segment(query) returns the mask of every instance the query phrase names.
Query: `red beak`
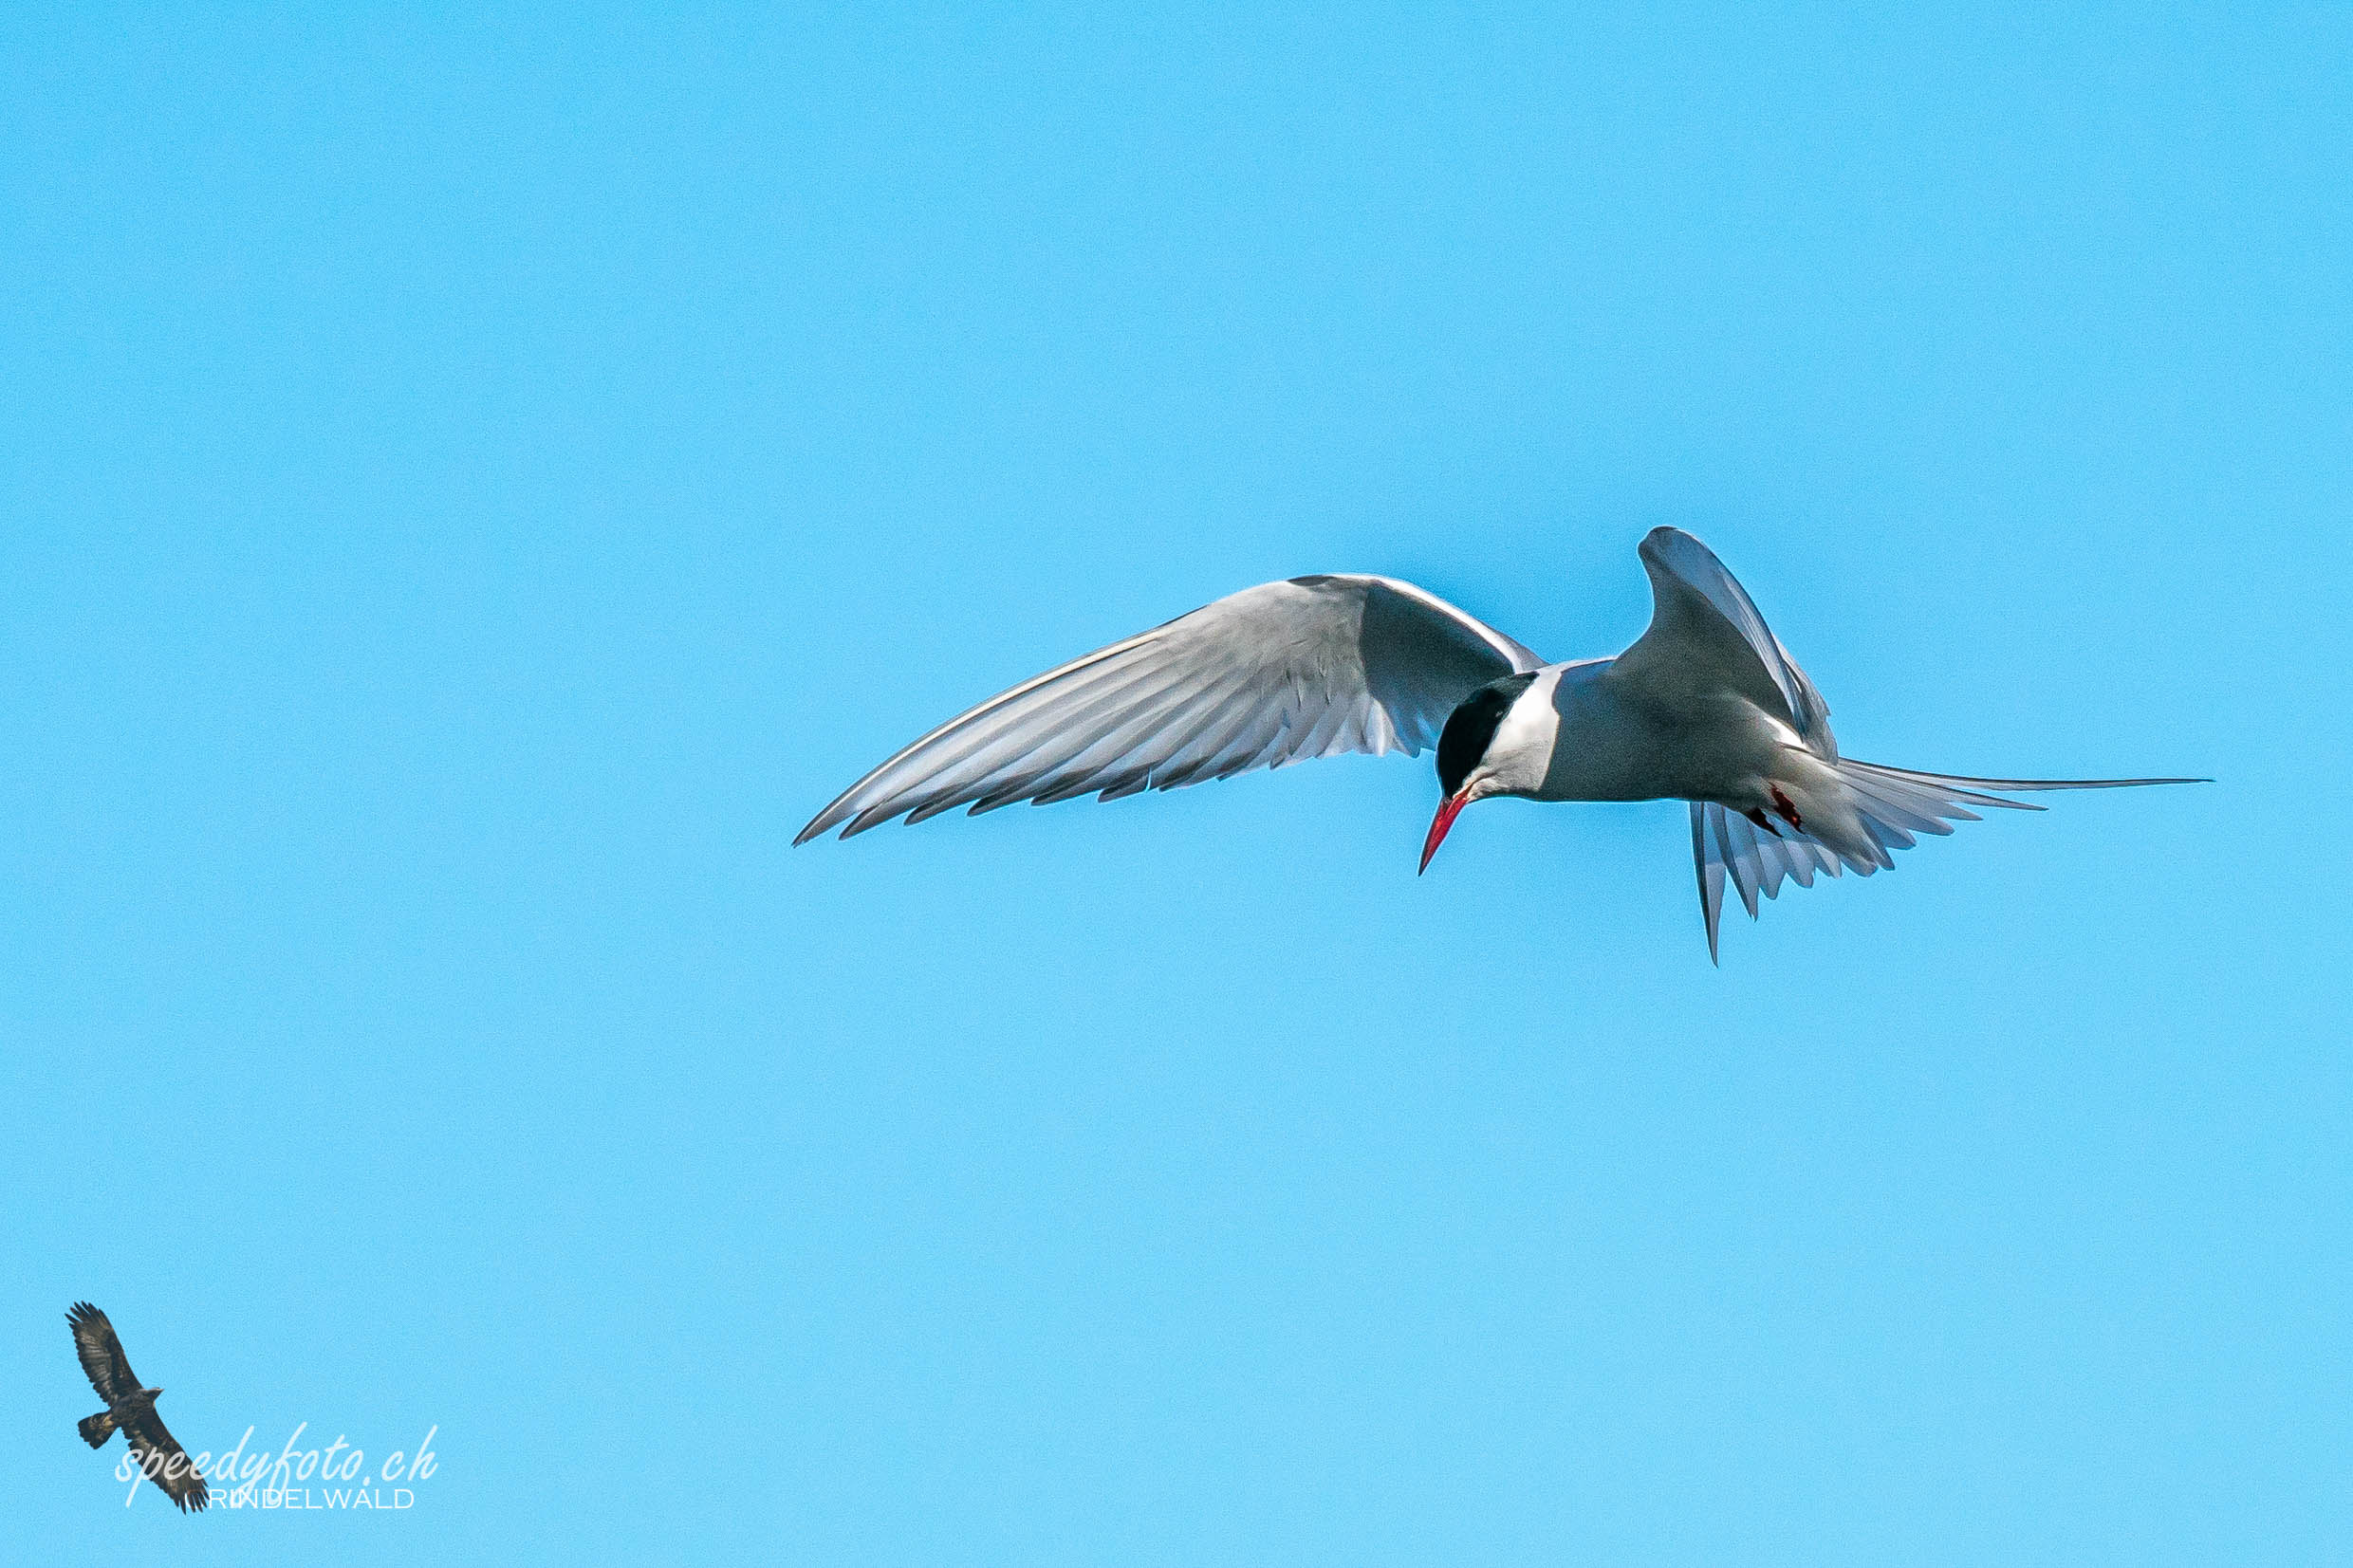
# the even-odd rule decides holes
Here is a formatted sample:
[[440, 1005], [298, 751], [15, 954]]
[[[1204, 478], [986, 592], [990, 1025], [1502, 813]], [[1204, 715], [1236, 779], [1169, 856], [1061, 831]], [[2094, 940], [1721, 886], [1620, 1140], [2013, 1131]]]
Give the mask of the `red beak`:
[[1467, 802], [1465, 796], [1455, 795], [1444, 800], [1438, 808], [1426, 839], [1417, 873], [1424, 872], [1456, 818]]

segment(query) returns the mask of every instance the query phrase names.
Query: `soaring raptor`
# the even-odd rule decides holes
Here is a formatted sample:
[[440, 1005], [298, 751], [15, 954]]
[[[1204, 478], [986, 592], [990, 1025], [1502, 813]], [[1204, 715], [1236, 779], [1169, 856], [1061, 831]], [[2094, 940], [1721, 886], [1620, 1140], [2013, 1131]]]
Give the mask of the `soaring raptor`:
[[128, 1362], [120, 1343], [104, 1313], [86, 1301], [75, 1303], [67, 1315], [81, 1366], [108, 1409], [81, 1420], [78, 1432], [94, 1449], [102, 1447], [113, 1431], [120, 1430], [145, 1474], [183, 1511], [205, 1508], [209, 1501], [208, 1484], [157, 1416], [155, 1400], [165, 1391], [142, 1386]]

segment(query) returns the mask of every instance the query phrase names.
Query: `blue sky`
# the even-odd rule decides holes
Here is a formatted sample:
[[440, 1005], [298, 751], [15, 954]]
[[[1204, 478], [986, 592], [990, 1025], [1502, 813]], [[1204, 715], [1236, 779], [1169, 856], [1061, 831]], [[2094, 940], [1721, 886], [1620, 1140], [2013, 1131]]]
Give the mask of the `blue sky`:
[[[2346, 938], [2342, 908], [2353, 462], [2353, 22], [2341, 8], [1868, 12], [1564, 9], [400, 12], [244, 7], [0, 19], [0, 375], [9, 613], [0, 617], [0, 1079], [9, 1096], [0, 1349], [12, 1544], [27, 1560], [781, 1560], [832, 1563], [2328, 1563], [2353, 1550]], [[1418, 880], [1428, 763], [1350, 759], [1122, 803], [1013, 811], [789, 850], [815, 808], [899, 743], [1004, 684], [1255, 581], [1335, 569], [1412, 577], [1558, 658], [1614, 653], [1648, 617], [1635, 542], [1663, 522], [1709, 540], [1824, 690], [1852, 754], [1955, 772], [2215, 774], [2209, 788], [2058, 799], [1727, 923], [1722, 968], [1707, 965], [1680, 806], [1479, 807]], [[399, 1513], [173, 1513], [72, 1438], [89, 1408], [61, 1315], [79, 1297], [106, 1307], [190, 1449], [348, 1439], [377, 1467], [433, 1429], [440, 1467]]]

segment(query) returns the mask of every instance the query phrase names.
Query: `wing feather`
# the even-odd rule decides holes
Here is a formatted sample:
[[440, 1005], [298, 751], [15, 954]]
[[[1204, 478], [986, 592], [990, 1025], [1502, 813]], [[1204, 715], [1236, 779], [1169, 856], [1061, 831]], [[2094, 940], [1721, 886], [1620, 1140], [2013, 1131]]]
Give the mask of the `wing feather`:
[[[1050, 770], [1082, 744], [1083, 728], [1074, 730], [1065, 747], [1038, 756], [1039, 741], [1010, 721], [1018, 710], [990, 711], [987, 705], [966, 716], [973, 721], [952, 734], [940, 733], [937, 744], [919, 759], [905, 752], [869, 776], [880, 798], [904, 801], [907, 809], [919, 811], [936, 799], [945, 810], [959, 802], [959, 792], [973, 782], [996, 779], [1014, 761], [1028, 762], [1032, 775]], [[1105, 710], [1113, 710], [1154, 678], [1156, 672], [1135, 660], [1106, 661], [1099, 667], [1090, 659], [1061, 680], [1037, 684], [1028, 700], [1042, 704], [1050, 700], [1079, 728]], [[894, 810], [853, 824], [848, 832], [859, 832], [899, 813]]]
[[[1246, 668], [1238, 680], [1219, 697], [1209, 719], [1195, 731], [1181, 737], [1153, 776], [1153, 786], [1164, 790], [1190, 784], [1206, 775], [1214, 775], [1225, 753], [1258, 718], [1252, 692], [1258, 673]], [[1377, 743], [1367, 747], [1379, 754], [1384, 747]]]
[[[1172, 687], [1163, 672], [1148, 672], [1126, 683], [1098, 691], [1066, 706], [1066, 729], [1039, 742], [1016, 733], [1001, 736], [984, 756], [948, 766], [925, 784], [907, 819], [912, 824], [971, 800], [973, 804], [1002, 805], [1054, 788], [1072, 772], [1085, 772], [1083, 758], [1141, 719], [1148, 723], [1167, 716]], [[968, 787], [983, 781], [989, 784], [989, 793], [974, 800]], [[1008, 772], [1018, 762], [1020, 771]]]

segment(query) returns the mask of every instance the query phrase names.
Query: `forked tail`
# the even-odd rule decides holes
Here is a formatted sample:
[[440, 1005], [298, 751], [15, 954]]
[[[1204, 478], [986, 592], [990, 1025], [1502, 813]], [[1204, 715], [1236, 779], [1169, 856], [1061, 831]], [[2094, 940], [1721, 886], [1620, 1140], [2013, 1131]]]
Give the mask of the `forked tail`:
[[2041, 811], [2040, 805], [2004, 799], [1992, 791], [2017, 792], [2094, 789], [2212, 782], [2204, 779], [2015, 780], [1937, 775], [1841, 758], [1832, 763], [1862, 826], [1863, 844], [1838, 851], [1801, 828], [1769, 819], [1761, 828], [1748, 817], [1712, 802], [1690, 802], [1694, 854], [1712, 961], [1717, 961], [1719, 922], [1726, 881], [1730, 881], [1752, 919], [1758, 914], [1759, 897], [1775, 898], [1785, 877], [1810, 888], [1818, 871], [1837, 876], [1843, 866], [1863, 876], [1893, 866], [1893, 851], [1912, 847], [1919, 834], [1950, 835], [1952, 821], [1981, 820], [1972, 806]]

